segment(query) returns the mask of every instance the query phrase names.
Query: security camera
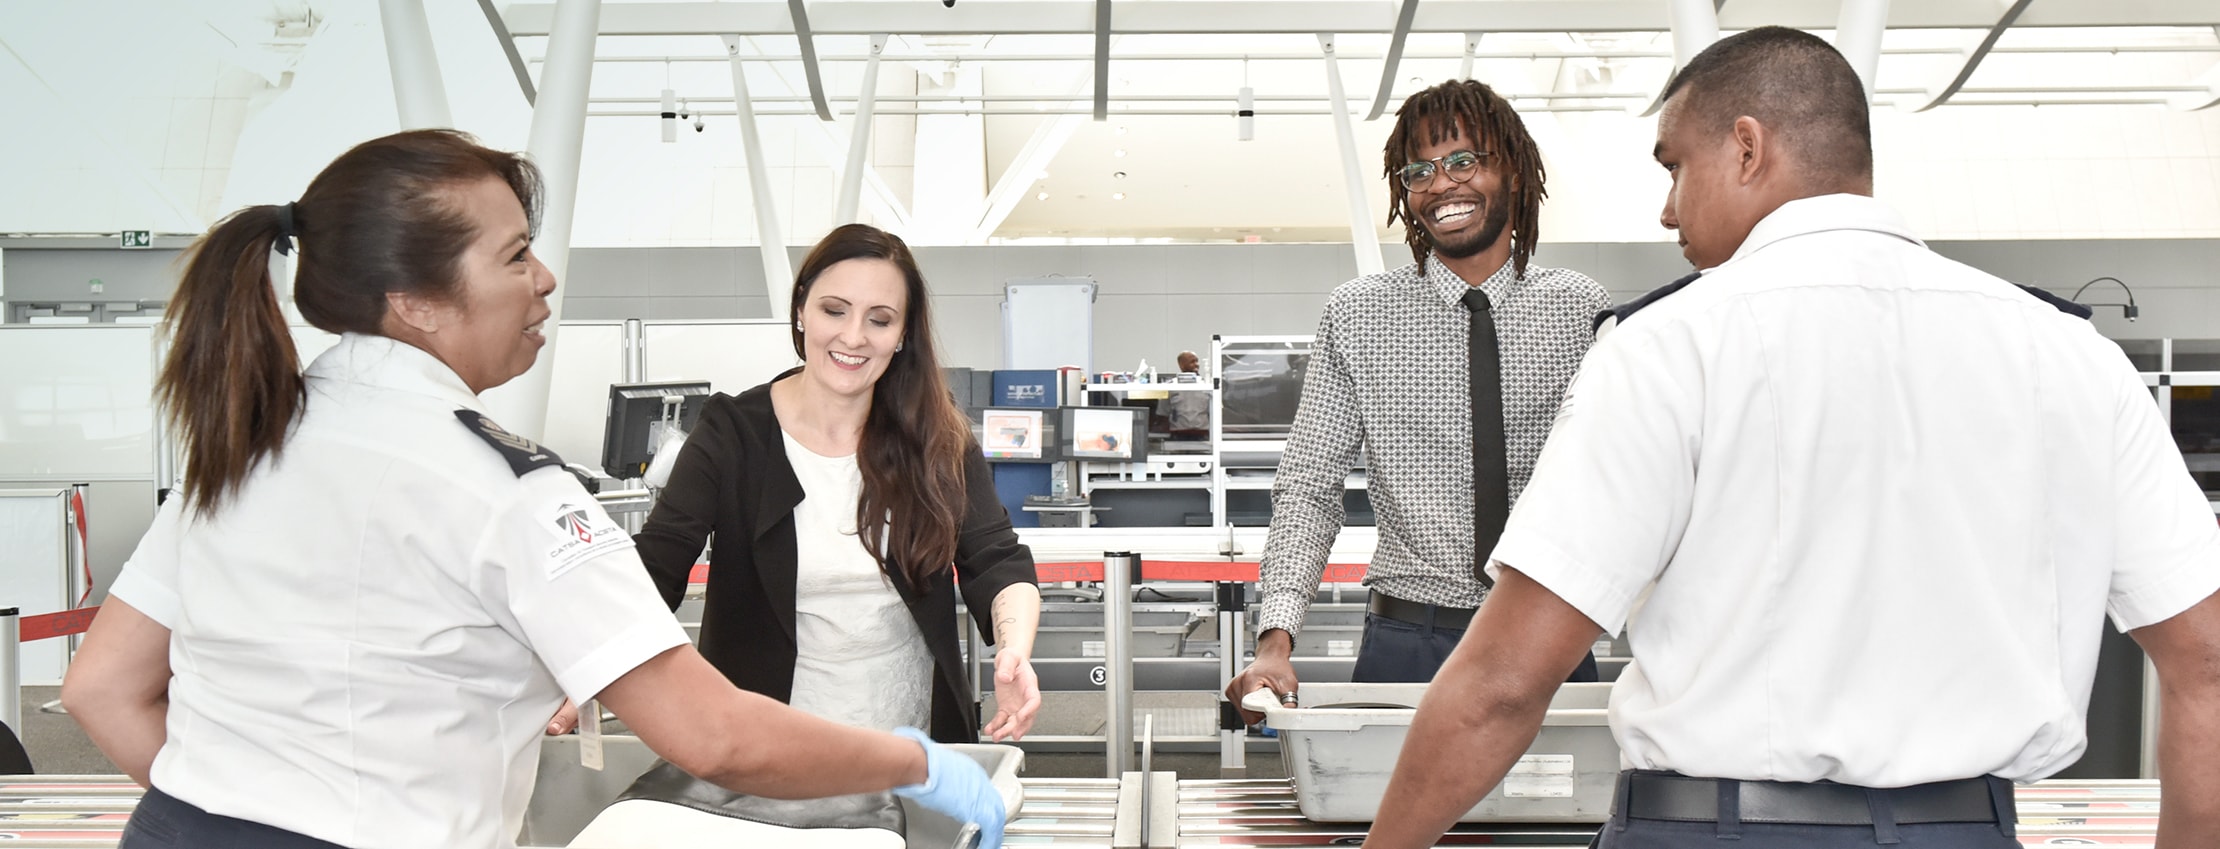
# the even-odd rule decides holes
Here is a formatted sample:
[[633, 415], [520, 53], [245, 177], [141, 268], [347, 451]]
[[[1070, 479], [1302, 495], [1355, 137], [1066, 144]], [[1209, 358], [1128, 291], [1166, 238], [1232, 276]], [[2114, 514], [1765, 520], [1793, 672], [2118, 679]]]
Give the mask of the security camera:
[[704, 121], [700, 115], [695, 115], [693, 119], [693, 128], [698, 134], [704, 130]]
[[944, 7], [952, 8], [955, 4], [957, 0], [942, 0]]

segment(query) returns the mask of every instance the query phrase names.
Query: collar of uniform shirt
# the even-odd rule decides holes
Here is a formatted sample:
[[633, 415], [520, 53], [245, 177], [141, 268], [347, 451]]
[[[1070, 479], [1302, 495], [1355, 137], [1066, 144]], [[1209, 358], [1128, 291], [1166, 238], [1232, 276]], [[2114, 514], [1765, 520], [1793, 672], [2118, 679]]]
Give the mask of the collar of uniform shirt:
[[1881, 201], [1868, 196], [1848, 194], [1831, 194], [1793, 200], [1779, 207], [1758, 222], [1728, 262], [1732, 262], [1781, 240], [1821, 232], [1845, 230], [1864, 230], [1894, 236], [1924, 247], [1924, 243], [1913, 234], [1901, 215]]
[[339, 344], [316, 358], [305, 372], [306, 377], [351, 382], [425, 395], [484, 413], [482, 403], [454, 371], [433, 355], [414, 346], [388, 337], [350, 332], [342, 335]]
[[[1445, 266], [1437, 256], [1429, 252], [1423, 272], [1447, 305], [1457, 306], [1471, 284]], [[1514, 263], [1508, 259], [1503, 266], [1478, 285], [1493, 305], [1499, 305], [1525, 287], [1526, 281], [1514, 274]]]

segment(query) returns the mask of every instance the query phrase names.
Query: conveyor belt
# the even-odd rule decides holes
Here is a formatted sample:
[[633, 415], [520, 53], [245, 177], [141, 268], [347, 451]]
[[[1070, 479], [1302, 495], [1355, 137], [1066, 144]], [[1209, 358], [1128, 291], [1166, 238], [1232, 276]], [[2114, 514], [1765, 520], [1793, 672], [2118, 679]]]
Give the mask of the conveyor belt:
[[[1178, 847], [1296, 847], [1357, 845], [1366, 829], [1363, 824], [1313, 823], [1300, 816], [1291, 786], [1284, 780], [1196, 780], [1177, 783]], [[38, 849], [116, 846], [129, 813], [143, 791], [121, 776], [41, 776], [0, 777], [0, 845]], [[2051, 781], [2017, 788], [2021, 842], [2027, 847], [2092, 846], [2116, 849], [2150, 849], [2157, 825], [2159, 789], [2156, 781]], [[1109, 779], [1026, 779], [1024, 811], [1007, 827], [1007, 845], [1113, 848], [1119, 828], [1120, 782]], [[1587, 845], [1594, 828], [1558, 825], [1461, 825], [1437, 846], [1555, 847]], [[1138, 812], [1125, 811], [1130, 825]]]
[[[1301, 817], [1292, 787], [1284, 780], [1199, 780], [1179, 782], [1179, 847], [1297, 847], [1358, 845], [1367, 826], [1360, 823], [1315, 823]], [[2050, 781], [2017, 788], [2021, 843], [2028, 847], [2085, 846], [2150, 849], [2157, 824], [2159, 790], [2157, 781]], [[1588, 845], [1595, 827], [1556, 825], [1516, 826], [1489, 824], [1460, 826], [1436, 844], [1440, 846], [1556, 847]]]

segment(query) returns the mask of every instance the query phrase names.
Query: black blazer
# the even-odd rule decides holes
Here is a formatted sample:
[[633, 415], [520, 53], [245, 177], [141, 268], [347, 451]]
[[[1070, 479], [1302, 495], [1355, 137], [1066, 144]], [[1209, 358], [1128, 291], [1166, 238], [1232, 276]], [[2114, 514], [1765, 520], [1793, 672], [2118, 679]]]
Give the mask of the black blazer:
[[[665, 602], [675, 608], [682, 599], [692, 566], [713, 533], [716, 543], [711, 553], [699, 647], [704, 657], [738, 687], [790, 703], [797, 646], [795, 632], [797, 545], [792, 512], [805, 496], [785, 449], [766, 383], [734, 397], [718, 393], [707, 402], [674, 467], [671, 479], [634, 542]], [[929, 734], [942, 742], [977, 742], [979, 723], [960, 649], [955, 608], [958, 575], [964, 599], [988, 644], [996, 641], [989, 612], [995, 596], [1010, 585], [1037, 582], [1032, 555], [1014, 533], [982, 454], [974, 449], [965, 462], [968, 508], [959, 534], [954, 570], [944, 570], [924, 587], [913, 587], [900, 569], [884, 569], [918, 625], [936, 665]]]

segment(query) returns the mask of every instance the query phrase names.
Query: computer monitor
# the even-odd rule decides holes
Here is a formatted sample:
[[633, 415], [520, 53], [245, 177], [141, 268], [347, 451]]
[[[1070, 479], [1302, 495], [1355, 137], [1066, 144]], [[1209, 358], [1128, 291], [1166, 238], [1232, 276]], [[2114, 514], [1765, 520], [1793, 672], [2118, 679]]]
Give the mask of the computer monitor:
[[713, 393], [707, 381], [675, 381], [667, 382], [610, 385], [601, 462], [604, 473], [621, 480], [641, 477], [673, 427], [690, 432], [699, 416], [703, 405]]
[[1300, 402], [1310, 357], [1309, 343], [1279, 342], [1258, 342], [1221, 346], [1219, 367], [1223, 418], [1220, 424], [1222, 433], [1234, 437], [1265, 438], [1283, 438], [1289, 433]]
[[1148, 457], [1147, 410], [1135, 407], [1066, 407], [1059, 410], [1063, 436], [1058, 440], [1070, 459], [1082, 460], [1138, 462]]
[[1056, 462], [1062, 459], [1053, 440], [1057, 423], [1054, 409], [997, 407], [980, 410], [981, 429], [979, 439], [982, 452], [989, 460], [1001, 462]]

